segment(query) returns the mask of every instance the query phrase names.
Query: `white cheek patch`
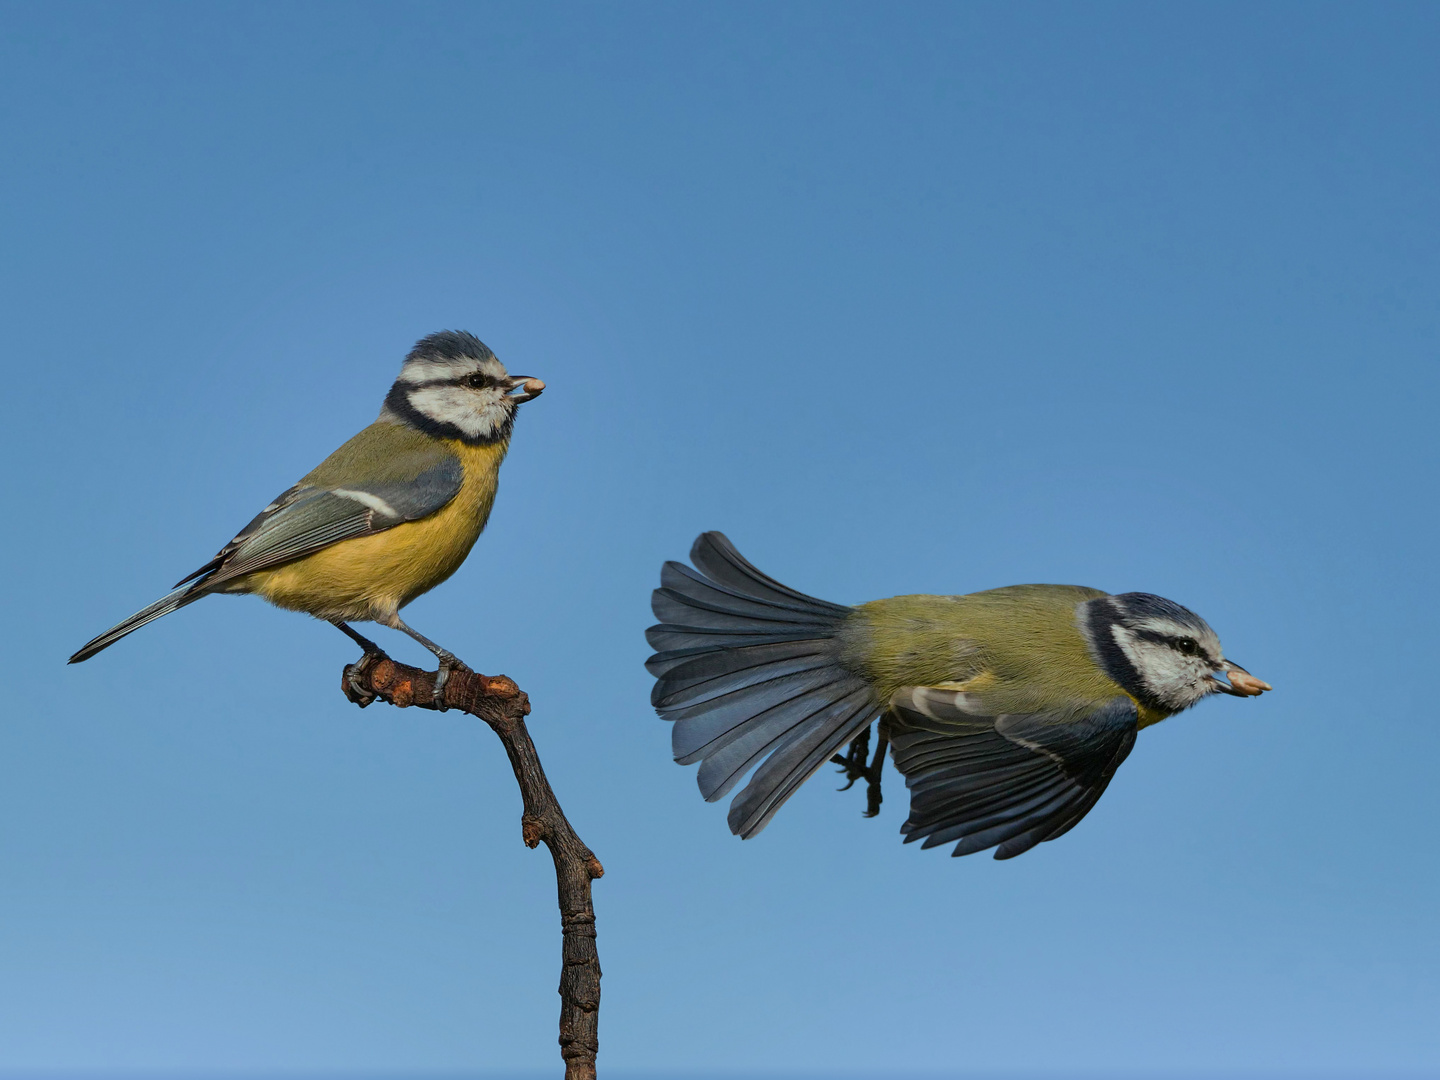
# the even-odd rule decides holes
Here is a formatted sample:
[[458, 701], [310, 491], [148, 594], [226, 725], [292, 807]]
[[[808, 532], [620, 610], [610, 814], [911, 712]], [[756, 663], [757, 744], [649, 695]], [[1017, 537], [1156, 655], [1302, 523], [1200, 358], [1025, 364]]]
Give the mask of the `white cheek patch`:
[[464, 387], [446, 385], [419, 388], [408, 393], [408, 402], [421, 414], [437, 422], [452, 425], [469, 438], [490, 438], [500, 431], [510, 413], [499, 391], [478, 392]]
[[1187, 663], [1187, 658], [1165, 646], [1153, 646], [1139, 650], [1141, 670], [1146, 680], [1163, 693], [1189, 682], [1191, 663]]
[[[1114, 640], [1135, 668], [1147, 689], [1168, 706], [1177, 710], [1189, 707], [1210, 691], [1208, 675], [1209, 664], [1201, 658], [1180, 653], [1167, 645], [1141, 639], [1125, 627], [1116, 624], [1111, 627]], [[1144, 624], [1144, 629], [1173, 636], [1182, 636], [1195, 633], [1184, 629], [1177, 631], [1167, 628], [1175, 626], [1167, 621], [1153, 620]]]

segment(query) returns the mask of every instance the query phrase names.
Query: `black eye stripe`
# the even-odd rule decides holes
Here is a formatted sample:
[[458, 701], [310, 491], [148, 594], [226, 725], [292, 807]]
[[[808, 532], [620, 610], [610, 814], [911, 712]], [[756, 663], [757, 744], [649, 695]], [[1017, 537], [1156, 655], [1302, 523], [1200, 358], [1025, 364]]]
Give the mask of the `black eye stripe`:
[[1200, 645], [1195, 638], [1187, 636], [1175, 636], [1149, 630], [1140, 629], [1134, 631], [1136, 638], [1152, 643], [1166, 646], [1186, 655], [1201, 655]]
[[1156, 644], [1166, 645], [1170, 645], [1175, 639], [1169, 635], [1154, 631], [1145, 629], [1136, 629], [1132, 631], [1136, 639]]
[[427, 380], [423, 382], [414, 383], [408, 382], [404, 384], [408, 390], [418, 390], [442, 387], [484, 388], [500, 386], [500, 380], [493, 376], [478, 372], [450, 378]]

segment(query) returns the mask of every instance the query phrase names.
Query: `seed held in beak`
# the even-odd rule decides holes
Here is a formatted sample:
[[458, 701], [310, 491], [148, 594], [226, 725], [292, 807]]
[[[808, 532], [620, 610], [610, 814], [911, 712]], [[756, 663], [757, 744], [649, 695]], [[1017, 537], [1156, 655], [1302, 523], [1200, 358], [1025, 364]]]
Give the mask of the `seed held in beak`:
[[1231, 671], [1228, 676], [1231, 686], [1245, 696], [1257, 696], [1266, 691], [1274, 690], [1271, 685], [1245, 672], [1237, 671]]
[[1216, 681], [1224, 692], [1232, 695], [1246, 697], [1257, 696], [1274, 688], [1268, 683], [1255, 677], [1238, 665], [1228, 660], [1223, 662], [1223, 672], [1228, 680], [1228, 684], [1217, 678]]
[[546, 384], [539, 378], [527, 376], [512, 376], [511, 381], [511, 390], [520, 392], [509, 395], [517, 402], [529, 401], [538, 396], [545, 390]]

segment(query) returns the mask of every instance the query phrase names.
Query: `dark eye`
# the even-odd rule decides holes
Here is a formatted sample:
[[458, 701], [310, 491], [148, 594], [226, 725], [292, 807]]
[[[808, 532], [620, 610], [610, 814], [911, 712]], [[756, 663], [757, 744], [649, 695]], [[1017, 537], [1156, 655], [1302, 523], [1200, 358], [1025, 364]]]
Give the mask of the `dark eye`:
[[489, 377], [480, 371], [472, 374], [465, 379], [465, 383], [470, 387], [478, 389], [487, 387], [490, 383]]
[[1174, 648], [1186, 655], [1196, 655], [1199, 650], [1198, 642], [1194, 639], [1186, 637], [1172, 639], [1172, 644]]

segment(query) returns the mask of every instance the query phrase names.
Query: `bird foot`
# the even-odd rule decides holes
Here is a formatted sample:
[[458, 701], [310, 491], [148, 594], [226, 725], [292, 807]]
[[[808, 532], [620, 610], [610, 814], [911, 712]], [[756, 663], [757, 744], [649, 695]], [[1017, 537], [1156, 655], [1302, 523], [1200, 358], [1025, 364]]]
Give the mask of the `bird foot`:
[[342, 688], [348, 700], [362, 708], [368, 707], [378, 696], [367, 688], [364, 677], [375, 663], [389, 659], [386, 653], [373, 643], [368, 643], [370, 646], [358, 662], [346, 666], [343, 673]]
[[472, 670], [457, 658], [448, 654], [440, 657], [434, 688], [434, 706], [437, 711], [448, 711], [449, 707], [445, 701], [444, 694], [445, 688], [453, 671], [464, 671], [468, 673]]
[[832, 756], [831, 762], [840, 766], [846, 782], [841, 791], [849, 790], [858, 780], [864, 779], [867, 783], [867, 808], [863, 816], [869, 818], [877, 816], [882, 802], [881, 780], [888, 740], [882, 728], [874, 759], [870, 761], [869, 750], [870, 729], [868, 728], [851, 742], [846, 754]]
[[845, 755], [836, 754], [830, 759], [831, 763], [838, 765], [847, 782], [839, 791], [849, 790], [857, 780], [866, 777], [868, 767], [870, 731], [869, 727], [852, 741]]

